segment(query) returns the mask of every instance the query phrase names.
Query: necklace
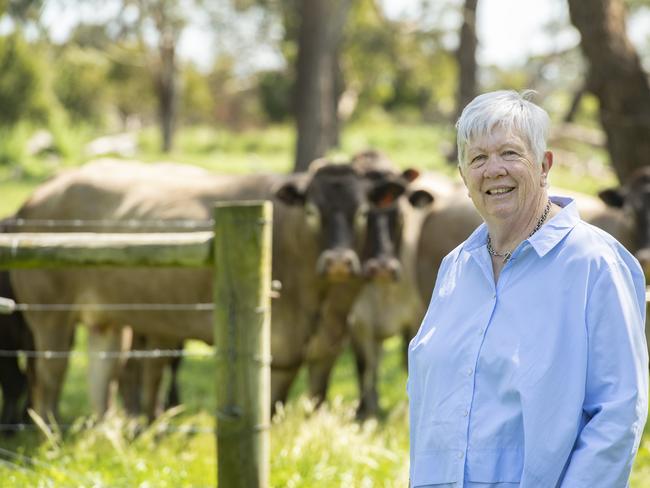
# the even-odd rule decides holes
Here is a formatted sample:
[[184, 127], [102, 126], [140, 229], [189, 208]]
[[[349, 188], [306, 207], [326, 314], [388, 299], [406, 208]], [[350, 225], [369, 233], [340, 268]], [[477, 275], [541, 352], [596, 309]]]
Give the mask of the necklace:
[[[512, 255], [512, 251], [508, 251], [500, 253], [495, 250], [492, 246], [491, 238], [488, 233], [487, 242], [487, 249], [490, 255], [497, 257], [502, 257], [504, 264], [508, 262]], [[543, 212], [535, 227], [532, 231], [527, 237], [527, 239], [529, 238], [539, 230], [545, 221], [549, 213], [551, 206], [551, 202], [552, 201], [548, 200]]]

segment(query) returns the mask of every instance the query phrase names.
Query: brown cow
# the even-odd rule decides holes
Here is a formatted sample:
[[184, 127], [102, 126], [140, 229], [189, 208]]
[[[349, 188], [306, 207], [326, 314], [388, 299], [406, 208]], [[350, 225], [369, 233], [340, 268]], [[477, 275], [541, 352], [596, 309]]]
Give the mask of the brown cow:
[[[469, 234], [480, 221], [475, 212], [466, 214], [471, 218], [438, 229], [436, 215], [462, 215], [458, 211], [457, 192], [460, 185], [445, 177], [431, 173], [420, 177], [411, 187], [408, 202], [401, 202], [399, 211], [394, 207], [370, 214], [368, 220], [368, 236], [379, 233], [368, 240], [374, 243], [385, 243], [398, 242], [399, 246], [392, 249], [390, 245], [379, 246], [366, 261], [366, 272], [373, 276], [384, 276], [384, 281], [376, 280], [364, 286], [356, 300], [348, 319], [359, 375], [360, 402], [357, 412], [359, 419], [378, 414], [379, 406], [377, 392], [378, 369], [383, 340], [400, 333], [404, 339], [404, 350], [419, 327], [426, 305], [418, 288], [418, 277], [423, 266], [435, 267], [437, 263], [428, 261], [429, 255], [423, 253], [419, 245], [422, 241], [428, 246], [426, 252], [433, 254], [433, 262], [448, 244], [462, 237], [464, 228]], [[436, 238], [430, 240], [421, 238], [422, 231], [435, 233]], [[399, 237], [390, 239], [380, 236], [389, 232], [397, 233]], [[400, 261], [399, 269], [392, 263], [396, 257]]]
[[633, 252], [643, 267], [647, 282], [650, 283], [650, 166], [646, 166], [639, 169], [632, 174], [625, 185], [618, 188], [607, 189], [599, 193], [600, 198], [610, 207], [624, 211], [629, 233], [630, 244], [628, 248]]
[[[349, 165], [320, 165], [308, 174], [285, 176], [272, 175], [218, 176], [199, 170], [171, 165], [152, 165], [99, 162], [63, 174], [40, 186], [17, 214], [21, 219], [146, 220], [210, 219], [212, 202], [269, 198], [274, 201], [273, 277], [283, 283], [281, 297], [273, 301], [271, 349], [272, 353], [272, 401], [284, 401], [290, 386], [305, 357], [311, 338], [319, 333], [324, 300], [333, 282], [351, 283], [350, 293], [354, 294], [361, 269], [358, 254], [365, 231], [365, 210], [371, 198], [382, 198], [381, 191]], [[211, 301], [211, 276], [208, 270], [171, 269], [131, 270], [70, 269], [66, 270], [12, 270], [12, 280], [19, 300], [30, 303], [161, 303], [194, 303]], [[55, 314], [26, 313], [38, 350], [67, 350], [76, 323], [81, 322], [89, 328], [89, 350], [118, 350], [121, 326], [130, 325], [135, 333], [145, 335], [161, 347], [174, 346], [182, 339], [192, 338], [213, 342], [210, 314], [198, 312], [186, 313], [82, 310]], [[67, 359], [38, 359], [34, 396], [35, 410], [42, 415], [56, 411]], [[116, 371], [114, 361], [101, 360], [90, 366], [93, 409], [101, 413], [108, 407], [107, 384]], [[146, 408], [150, 413], [154, 402], [155, 381], [146, 381]], [[83, 229], [102, 231], [123, 231], [119, 228]], [[26, 231], [44, 230], [37, 227], [25, 227]]]
[[[372, 187], [370, 191], [365, 244], [361, 255], [365, 282], [330, 287], [321, 312], [319, 332], [313, 336], [307, 349], [306, 359], [308, 367], [310, 395], [319, 403], [325, 398], [331, 369], [351, 334], [354, 346], [359, 343], [359, 329], [349, 330], [349, 318], [352, 307], [359, 307], [357, 295], [367, 296], [375, 286], [384, 287], [380, 283], [401, 277], [401, 265], [396, 254], [402, 238], [402, 222], [405, 212], [410, 212], [410, 206], [427, 206], [432, 200], [425, 191], [411, 192], [412, 182], [420, 173], [413, 169], [398, 171], [388, 157], [374, 150], [359, 153], [352, 158], [352, 166], [368, 180]], [[365, 349], [355, 348], [360, 378], [371, 371], [363, 369]], [[408, 200], [402, 197], [409, 189]], [[368, 341], [363, 340], [363, 346], [367, 345]]]

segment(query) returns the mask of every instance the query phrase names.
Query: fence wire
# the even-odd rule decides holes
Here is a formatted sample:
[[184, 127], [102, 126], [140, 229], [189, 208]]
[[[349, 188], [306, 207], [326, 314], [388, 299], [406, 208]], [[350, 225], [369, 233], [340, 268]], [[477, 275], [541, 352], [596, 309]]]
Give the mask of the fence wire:
[[104, 219], [100, 220], [68, 219], [28, 219], [13, 218], [6, 219], [1, 222], [5, 227], [31, 227], [29, 226], [50, 228], [65, 227], [80, 228], [95, 227], [135, 229], [140, 230], [144, 228], [163, 229], [175, 228], [182, 229], [212, 229], [216, 223], [213, 219], [197, 220], [182, 219], [172, 220], [164, 220], [160, 219], [150, 220], [133, 219], [117, 220], [110, 220]]
[[190, 357], [204, 358], [207, 357], [215, 357], [215, 351], [213, 347], [210, 351], [189, 351], [178, 349], [161, 349], [141, 350], [119, 351], [57, 351], [47, 350], [40, 351], [32, 350], [0, 350], [0, 358], [18, 357], [56, 359], [65, 358], [76, 356], [96, 357], [102, 359], [127, 358], [144, 359]]
[[213, 303], [177, 304], [153, 303], [123, 303], [103, 304], [99, 303], [95, 304], [38, 304], [18, 303], [14, 305], [14, 310], [20, 312], [30, 311], [35, 312], [55, 312], [78, 311], [170, 311], [177, 312], [181, 311], [194, 312], [212, 312], [215, 308]]
[[[215, 427], [184, 426], [182, 425], [178, 426], [168, 425], [164, 427], [155, 427], [156, 432], [174, 434], [178, 433], [191, 435], [204, 434], [215, 434]], [[37, 431], [43, 430], [40, 426], [30, 423], [20, 423], [16, 424], [0, 424], [0, 432], [14, 432]], [[66, 432], [65, 431], [78, 428], [78, 424], [56, 424], [56, 429]], [[2, 455], [2, 448], [0, 448], [0, 455]], [[54, 427], [53, 423], [50, 427]]]

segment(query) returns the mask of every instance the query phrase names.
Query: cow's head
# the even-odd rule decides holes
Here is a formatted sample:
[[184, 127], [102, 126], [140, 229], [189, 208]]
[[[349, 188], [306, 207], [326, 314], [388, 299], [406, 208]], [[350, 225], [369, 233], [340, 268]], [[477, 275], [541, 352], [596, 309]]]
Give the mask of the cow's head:
[[361, 274], [361, 267], [358, 254], [365, 232], [370, 189], [368, 183], [359, 172], [349, 164], [330, 164], [320, 161], [311, 166], [308, 174], [301, 180], [291, 180], [282, 185], [276, 192], [276, 197], [285, 204], [303, 207], [307, 225], [316, 232], [321, 245], [319, 257], [316, 264], [316, 269], [319, 274], [331, 281], [340, 282]]
[[367, 217], [367, 229], [363, 257], [363, 273], [366, 279], [388, 281], [399, 279], [402, 269], [399, 259], [404, 219], [404, 213], [410, 211], [409, 205], [418, 208], [426, 207], [433, 202], [433, 196], [425, 190], [409, 191], [409, 185], [420, 175], [416, 169], [408, 169], [400, 172], [386, 156], [376, 150], [369, 150], [357, 154], [352, 161], [353, 166], [362, 173], [370, 186], [369, 197], [370, 204]]
[[642, 264], [646, 278], [650, 278], [650, 167], [643, 167], [633, 173], [626, 183], [622, 187], [604, 190], [599, 193], [600, 198], [609, 206], [625, 209], [630, 215], [634, 222], [634, 228], [636, 243], [636, 256]]

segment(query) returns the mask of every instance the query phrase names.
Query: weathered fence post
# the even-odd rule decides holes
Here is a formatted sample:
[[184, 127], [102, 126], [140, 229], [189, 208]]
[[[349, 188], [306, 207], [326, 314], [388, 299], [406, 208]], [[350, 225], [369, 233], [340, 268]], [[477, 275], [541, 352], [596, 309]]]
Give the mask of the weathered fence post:
[[270, 309], [272, 206], [270, 202], [245, 202], [237, 205], [220, 203], [214, 209], [215, 228], [214, 251], [214, 298], [215, 304], [214, 319], [217, 366], [216, 370], [218, 486], [222, 488], [260, 488], [269, 486], [270, 443], [268, 430], [270, 422]]

